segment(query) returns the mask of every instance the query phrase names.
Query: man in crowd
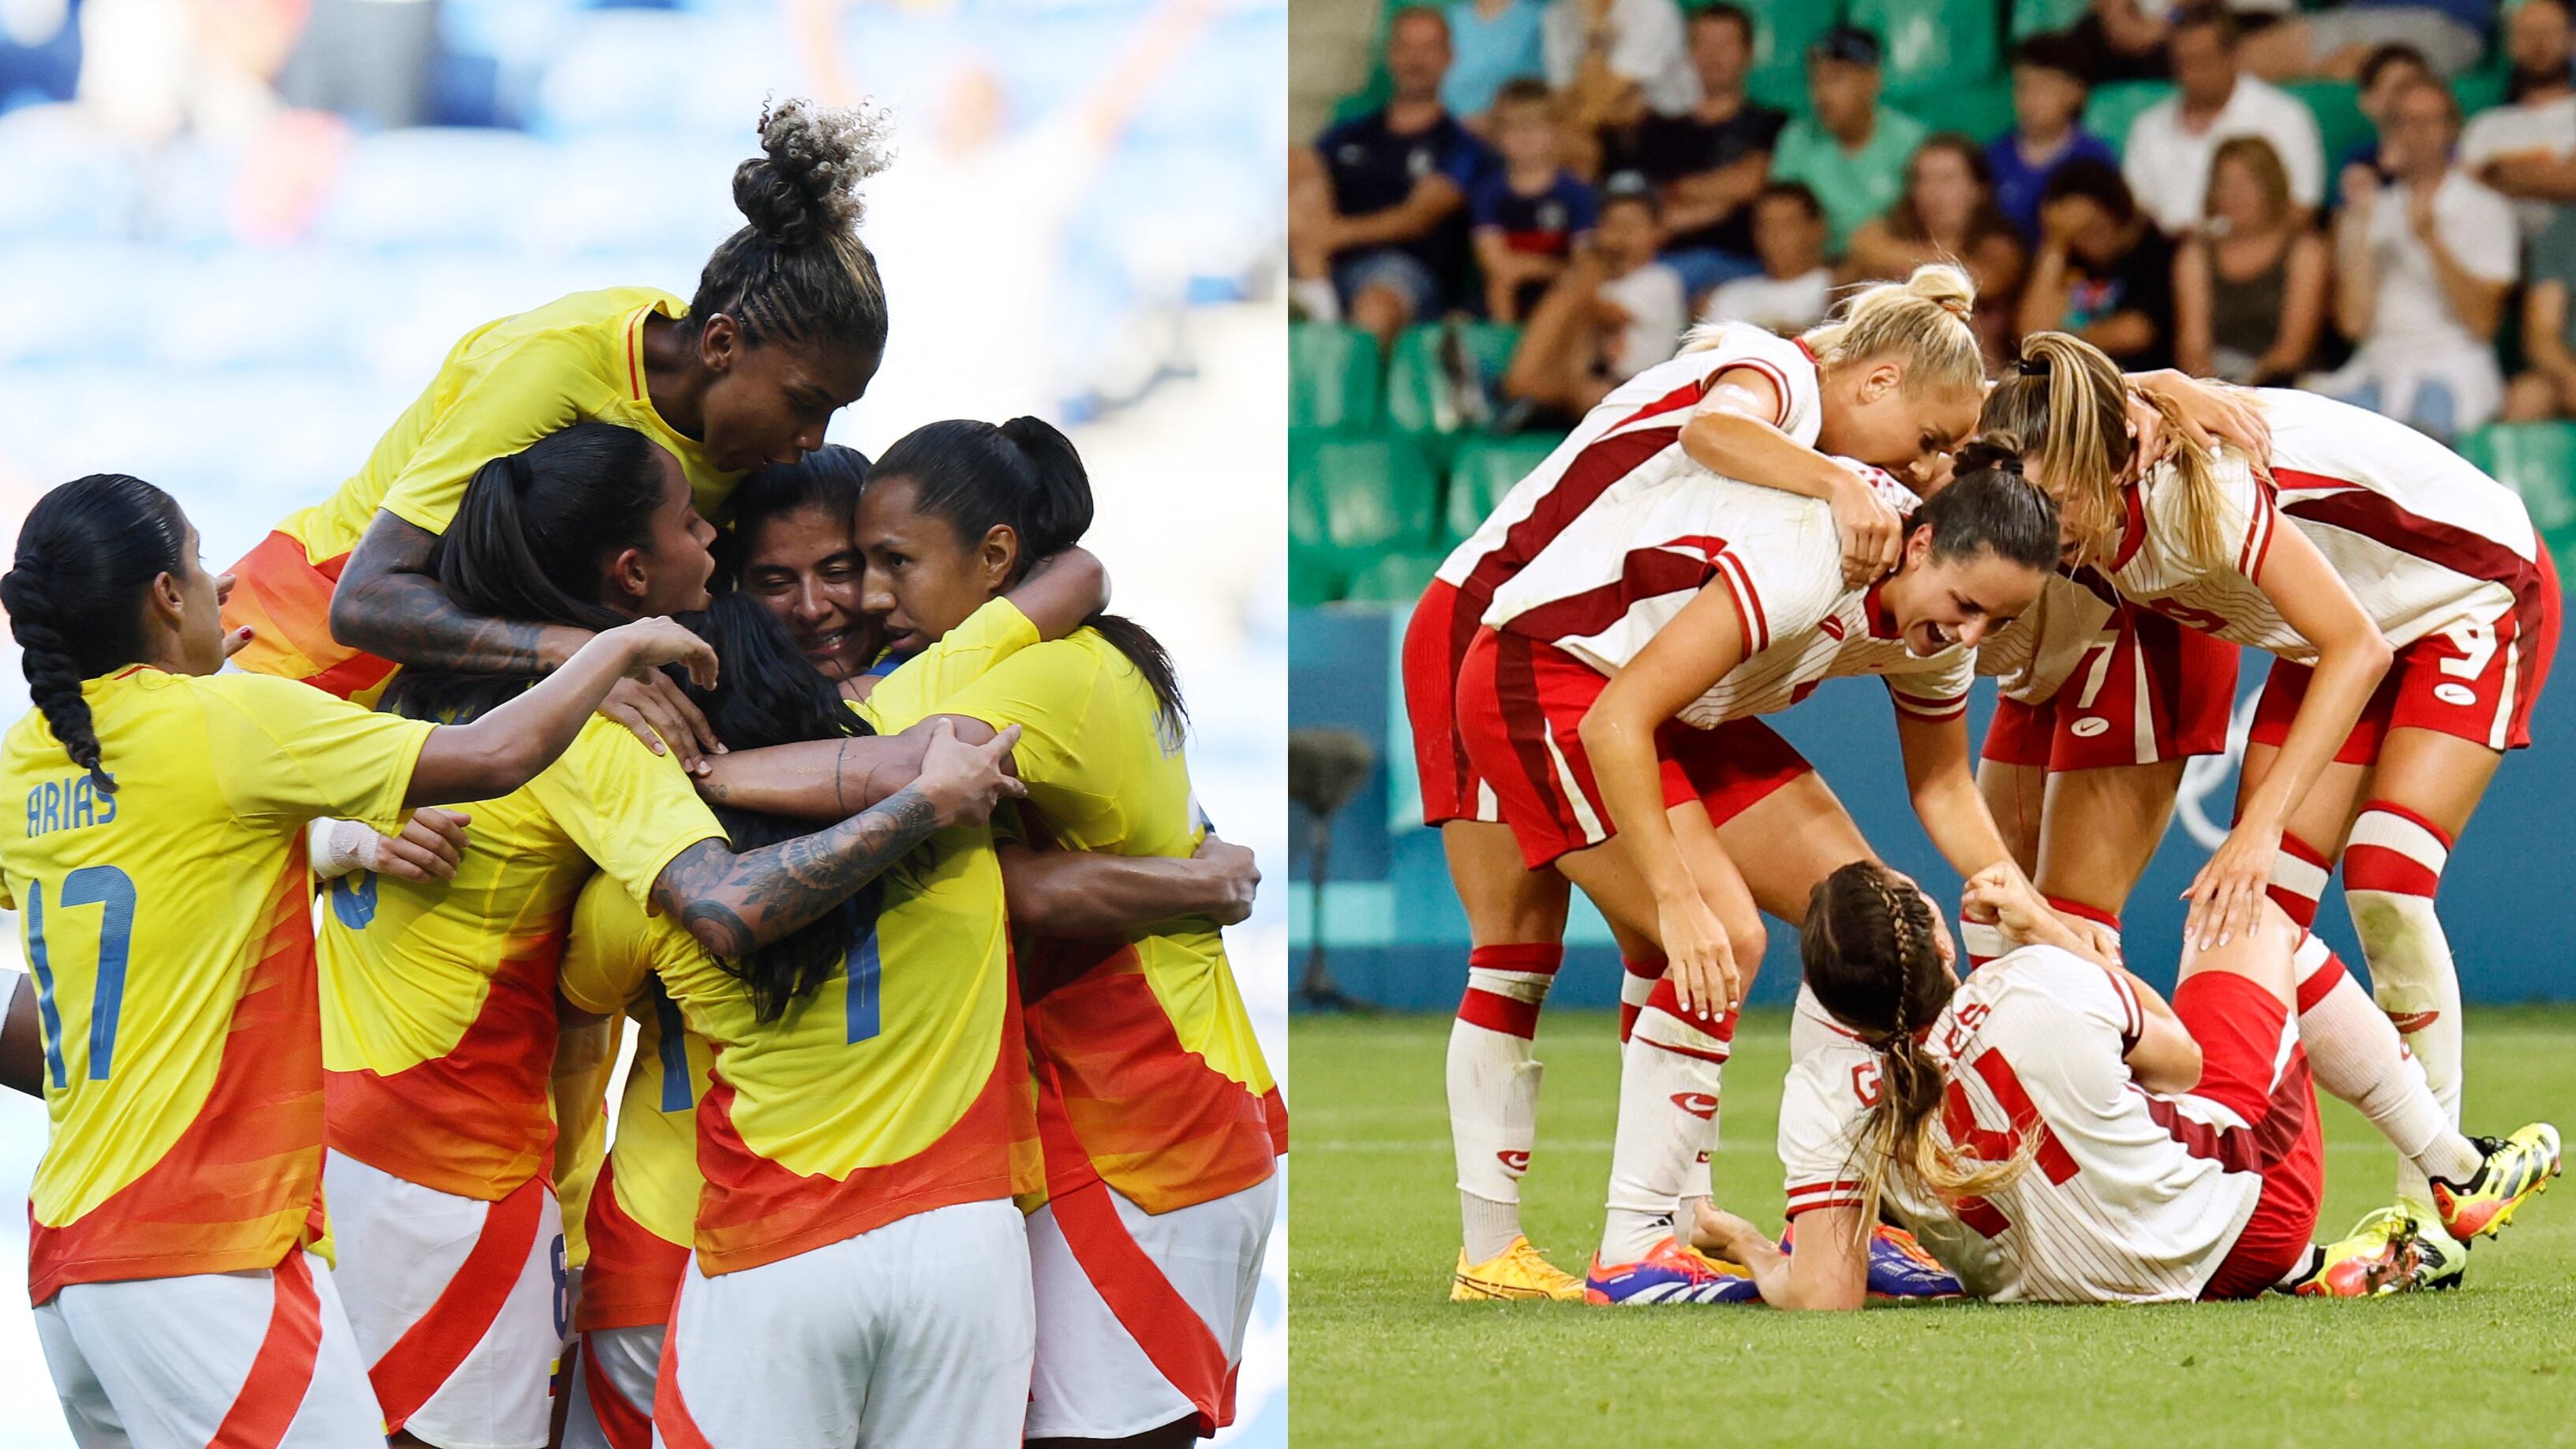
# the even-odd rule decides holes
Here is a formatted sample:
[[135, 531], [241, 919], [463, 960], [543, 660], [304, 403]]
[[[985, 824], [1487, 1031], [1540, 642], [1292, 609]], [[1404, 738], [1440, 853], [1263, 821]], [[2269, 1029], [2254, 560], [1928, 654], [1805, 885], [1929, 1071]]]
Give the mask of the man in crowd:
[[2041, 240], [2019, 306], [2020, 331], [2064, 330], [2092, 343], [2130, 372], [2171, 366], [2173, 331], [2173, 245], [2139, 208], [2117, 169], [2099, 161], [2077, 160], [2060, 167], [2047, 183], [2041, 199]]
[[2318, 128], [2308, 107], [2280, 89], [2243, 72], [2239, 59], [2237, 22], [2218, 0], [2191, 0], [2174, 16], [2168, 50], [2178, 93], [2141, 114], [2127, 136], [2124, 176], [2136, 201], [2165, 233], [2177, 236], [2198, 224], [2204, 207], [2212, 159], [2219, 143], [2240, 135], [2257, 135], [2271, 143], [2288, 173], [2294, 202], [2312, 212], [2323, 196], [2323, 153]]
[[1836, 26], [1811, 44], [1807, 60], [1812, 115], [1792, 120], [1783, 130], [1771, 164], [1773, 177], [1804, 183], [1823, 205], [1829, 225], [1831, 254], [1840, 257], [1854, 228], [1886, 210], [1903, 191], [1908, 161], [1928, 132], [1921, 122], [1881, 105], [1881, 49], [1876, 36], [1855, 26]]
[[2571, 27], [2568, 0], [2525, 0], [2507, 20], [2505, 46], [2511, 69], [2506, 103], [2478, 115], [2462, 130], [2460, 163], [2483, 183], [2519, 203], [2516, 208], [2523, 239], [2528, 243], [2550, 224], [2554, 207], [2576, 202], [2576, 83], [2571, 83], [2571, 64], [2576, 64], [2576, 27]]
[[1751, 102], [1745, 90], [1753, 49], [1753, 22], [1746, 11], [1723, 0], [1691, 15], [1688, 26], [1689, 59], [1701, 85], [1702, 99], [1688, 111], [1669, 116], [1647, 116], [1635, 147], [1634, 165], [1658, 191], [1669, 239], [1665, 260], [1680, 273], [1692, 297], [1702, 296], [1721, 282], [1753, 271], [1752, 203], [1768, 178], [1771, 154], [1788, 119], [1783, 112]]
[[1494, 164], [1492, 151], [1442, 105], [1439, 89], [1450, 60], [1447, 20], [1436, 9], [1417, 5], [1399, 10], [1390, 20], [1385, 58], [1395, 91], [1386, 107], [1325, 130], [1311, 150], [1292, 152], [1290, 160], [1290, 245], [1294, 300], [1310, 319], [1329, 320], [1344, 316], [1388, 345], [1406, 325], [1438, 314], [1458, 301], [1468, 266], [1469, 235], [1464, 203]]
[[2492, 344], [2516, 272], [2517, 248], [2511, 204], [2473, 178], [2451, 158], [2460, 127], [2456, 98], [2439, 83], [2421, 82], [2396, 97], [2381, 161], [2397, 179], [2385, 188], [2364, 173], [2354, 172], [2335, 231], [2337, 326], [2358, 344], [2351, 362], [2337, 373], [2308, 380], [2308, 386], [2402, 420], [2444, 439], [2485, 424], [2500, 410], [2503, 386]]

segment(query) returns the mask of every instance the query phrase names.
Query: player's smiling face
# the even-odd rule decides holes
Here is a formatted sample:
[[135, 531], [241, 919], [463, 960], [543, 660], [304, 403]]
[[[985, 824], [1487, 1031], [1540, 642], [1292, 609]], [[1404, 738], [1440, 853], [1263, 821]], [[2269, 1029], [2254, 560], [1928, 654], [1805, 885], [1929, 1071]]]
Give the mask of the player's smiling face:
[[2034, 605], [2046, 576], [2040, 571], [2011, 562], [1984, 548], [1946, 558], [1931, 554], [1929, 527], [1922, 527], [1909, 539], [1903, 564], [1881, 590], [1881, 603], [1890, 611], [1911, 655], [1927, 657], [1955, 645], [1973, 647]]
[[964, 540], [946, 519], [917, 509], [917, 483], [907, 476], [881, 474], [871, 478], [859, 504], [857, 536], [865, 561], [862, 609], [881, 621], [888, 646], [902, 652], [918, 651], [936, 642], [1004, 588], [1018, 560], [1018, 537], [1008, 525], [997, 525], [978, 540]]
[[864, 561], [849, 521], [820, 503], [785, 511], [762, 521], [746, 540], [741, 587], [783, 622], [806, 659], [828, 677], [854, 678], [866, 668], [882, 641], [877, 622], [862, 612]]

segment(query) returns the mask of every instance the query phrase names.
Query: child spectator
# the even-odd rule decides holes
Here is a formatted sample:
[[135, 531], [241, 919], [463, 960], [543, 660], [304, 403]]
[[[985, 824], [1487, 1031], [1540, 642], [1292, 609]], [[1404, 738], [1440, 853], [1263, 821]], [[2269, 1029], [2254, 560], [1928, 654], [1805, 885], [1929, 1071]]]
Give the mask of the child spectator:
[[1750, 101], [1745, 88], [1753, 48], [1753, 25], [1748, 13], [1735, 5], [1719, 0], [1689, 17], [1689, 56], [1703, 93], [1700, 102], [1688, 111], [1671, 116], [1647, 115], [1635, 148], [1634, 165], [1658, 191], [1669, 239], [1664, 260], [1680, 273], [1694, 298], [1730, 278], [1753, 272], [1752, 202], [1768, 178], [1771, 154], [1788, 119], [1785, 113]]
[[1615, 191], [1604, 199], [1593, 248], [1578, 256], [1532, 314], [1501, 383], [1503, 393], [1514, 402], [1499, 425], [1509, 431], [1541, 415], [1571, 425], [1625, 379], [1672, 356], [1690, 316], [1680, 275], [1655, 257], [1663, 239], [1658, 205], [1650, 190]]
[[1388, 345], [1408, 323], [1437, 315], [1458, 300], [1470, 257], [1464, 202], [1494, 163], [1491, 150], [1443, 107], [1438, 92], [1450, 60], [1447, 22], [1437, 10], [1415, 4], [1397, 11], [1390, 21], [1385, 57], [1395, 92], [1385, 107], [1323, 131], [1312, 150], [1292, 152], [1290, 168], [1290, 246], [1294, 299], [1309, 317], [1329, 321], [1345, 315]]
[[2569, 306], [2571, 289], [2576, 289], [2576, 208], [2562, 209], [2532, 245], [2523, 304], [2522, 345], [2530, 369], [2512, 379], [2502, 414], [2507, 421], [2532, 421], [2576, 417], [2576, 309]]
[[2080, 121], [2088, 96], [2075, 45], [2064, 36], [2033, 35], [2014, 50], [2011, 66], [2015, 128], [1992, 142], [1986, 152], [1997, 205], [2027, 243], [2037, 242], [2039, 197], [2048, 178], [2063, 163], [2083, 158], [2116, 165], [2119, 157], [2103, 139], [2081, 128]]
[[2223, 142], [2214, 160], [2204, 226], [2183, 244], [2176, 258], [2175, 289], [2175, 364], [2188, 373], [2252, 385], [2287, 386], [2311, 363], [2323, 322], [2330, 264], [2324, 242], [2301, 224], [2279, 158], [2262, 138], [2247, 136]]
[[1809, 188], [1797, 182], [1773, 182], [1765, 187], [1753, 206], [1753, 231], [1762, 273], [1725, 282], [1712, 291], [1701, 316], [1706, 323], [1745, 322], [1787, 336], [1821, 323], [1832, 306], [1833, 277], [1825, 262], [1826, 224], [1822, 208]]
[[2460, 125], [2456, 100], [2446, 86], [2427, 82], [2405, 88], [2396, 98], [2382, 160], [2398, 177], [2387, 189], [2357, 174], [2335, 233], [2336, 311], [2339, 328], [2358, 345], [2349, 365], [2306, 386], [2400, 419], [2436, 437], [2448, 438], [2484, 424], [2500, 410], [2503, 386], [2492, 343], [2516, 269], [2517, 249], [2511, 203], [2476, 181], [2451, 158]]
[[2123, 172], [2135, 202], [2169, 235], [2179, 235], [2197, 225], [2207, 192], [2211, 161], [2219, 143], [2238, 135], [2259, 135], [2271, 143], [2285, 165], [2294, 198], [2302, 208], [2316, 208], [2324, 194], [2322, 145], [2314, 117], [2304, 104], [2280, 89], [2241, 71], [2237, 21], [2225, 6], [2212, 0], [2193, 0], [2176, 14], [2168, 47], [2178, 94], [2140, 114], [2126, 139]]
[[1881, 51], [1877, 37], [1858, 27], [1836, 26], [1810, 45], [1807, 62], [1812, 115], [1794, 119], [1784, 128], [1771, 165], [1774, 178], [1804, 182], [1824, 206], [1830, 229], [1829, 252], [1840, 257], [1854, 229], [1892, 204], [1903, 190], [1906, 164], [1927, 133], [1921, 122], [1880, 105]]
[[1443, 107], [1479, 132], [1487, 132], [1487, 115], [1504, 85], [1515, 78], [1540, 75], [1543, 65], [1540, 36], [1545, 7], [1541, 0], [1453, 0], [1445, 12], [1452, 36], [1453, 59], [1440, 90]]
[[1841, 278], [1845, 283], [1906, 278], [1918, 266], [1953, 261], [1967, 269], [1978, 291], [1978, 330], [1990, 357], [2004, 356], [2012, 339], [2013, 305], [2025, 271], [2026, 251], [1996, 204], [1984, 154], [1968, 136], [1944, 132], [1925, 141], [1910, 161], [1905, 192], [1887, 212], [1864, 223], [1854, 232]]
[[1524, 76], [1505, 85], [1493, 103], [1492, 136], [1503, 164], [1485, 178], [1470, 202], [1475, 256], [1485, 279], [1488, 316], [1497, 322], [1518, 322], [1562, 272], [1573, 251], [1589, 241], [1599, 207], [1593, 191], [1563, 167], [1557, 102], [1542, 80]]
[[2118, 170], [2096, 161], [2074, 161], [2062, 166], [2050, 179], [2041, 199], [2042, 238], [2019, 309], [2019, 331], [2064, 330], [2092, 343], [2129, 371], [2165, 367], [2171, 363], [2173, 246], [2139, 210]]

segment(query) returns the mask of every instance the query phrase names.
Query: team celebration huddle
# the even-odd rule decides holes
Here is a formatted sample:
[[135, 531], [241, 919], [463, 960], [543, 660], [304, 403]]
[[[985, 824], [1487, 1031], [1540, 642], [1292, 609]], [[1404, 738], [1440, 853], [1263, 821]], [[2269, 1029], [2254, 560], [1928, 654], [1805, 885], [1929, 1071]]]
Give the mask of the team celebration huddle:
[[[1400, 664], [1426, 823], [1436, 826], [1474, 942], [1445, 1068], [1464, 1237], [1451, 1297], [1849, 1309], [1891, 1297], [2093, 1302], [2373, 1295], [2461, 1284], [2472, 1255], [2561, 1170], [2551, 1125], [2461, 1124], [2461, 992], [2435, 899], [2447, 856], [2507, 751], [2523, 748], [2557, 640], [2561, 589], [2521, 499], [2439, 443], [2390, 419], [2312, 394], [2131, 374], [2072, 334], [2036, 331], [1990, 382], [1966, 273], [1937, 263], [1846, 296], [1826, 322], [1790, 339], [1742, 323], [1702, 325], [1674, 356], [1618, 384], [1447, 559], [1410, 618]], [[1520, 1186], [1537, 1146], [1536, 1026], [1563, 956], [1572, 887], [1600, 909], [1625, 961], [1615, 1133], [1599, 1250], [1579, 1272], [1547, 1261], [1520, 1227]], [[1951, 904], [1883, 863], [1817, 771], [1766, 722], [1835, 677], [1884, 679], [1913, 812], [1966, 889]], [[1778, 1241], [1712, 1196], [1710, 1165], [1740, 1006], [1766, 948], [1766, 916], [1796, 932], [1801, 970], [1776, 1140], [1790, 1230]], [[2121, 914], [2173, 812], [2186, 760], [2226, 752], [2239, 645], [2273, 656], [2248, 736], [2232, 828], [2192, 882], [2182, 940], [2122, 939]], [[2389, 1204], [2340, 1235], [2318, 1224], [2325, 1165], [2316, 1093], [2349, 1102], [2398, 1152]], [[2365, 961], [2347, 964], [2308, 928], [2338, 867]], [[1977, 676], [1994, 677], [2001, 702], [1973, 760], [1966, 697]], [[2179, 969], [2169, 1000], [2127, 968]]]
[[[731, 186], [746, 223], [709, 257], [691, 299], [640, 286], [573, 293], [473, 329], [344, 485], [216, 575], [178, 502], [151, 482], [106, 470], [49, 488], [24, 519], [1, 591], [34, 707], [7, 730], [0, 876], [30, 967], [9, 1003], [0, 1079], [43, 1101], [51, 1132], [31, 1188], [29, 1274], [36, 1334], [79, 1445], [784, 1446], [1186, 1443], [1227, 1425], [1288, 1129], [1220, 935], [1252, 909], [1252, 854], [1213, 834], [1190, 787], [1183, 682], [1150, 631], [1107, 610], [1111, 581], [1082, 543], [1095, 502], [1075, 445], [1043, 420], [927, 420], [872, 460], [823, 439], [885, 355], [889, 302], [858, 222], [884, 140], [870, 115], [780, 100]], [[2500, 743], [2538, 681], [2551, 617], [2516, 615], [2512, 588], [2429, 564], [2391, 615], [2444, 671], [2475, 636], [2495, 665], [2470, 679]], [[2470, 1142], [2409, 1098], [2443, 1220], [2465, 1232], [2511, 1211], [2544, 1147]], [[1723, 1042], [1724, 936], [1685, 945], [1643, 1041]], [[2371, 671], [2330, 652], [2281, 772], [2307, 804]], [[1727, 355], [1728, 424], [1747, 437], [1776, 349]], [[2412, 810], [2465, 812], [2476, 786], [2428, 767], [2467, 748], [2439, 734]], [[1774, 388], [1787, 432], [1818, 438], [1813, 367]], [[2344, 1056], [2422, 1096], [2394, 1044], [2353, 1038]], [[2039, 930], [2017, 875], [1991, 892], [2005, 926]], [[1855, 357], [1905, 381], [1868, 406], [1902, 415], [1919, 392], [1905, 363]], [[2407, 684], [2387, 751], [2435, 724]], [[1997, 581], [1999, 615], [2034, 595], [2042, 560]], [[2207, 969], [2256, 974], [2273, 941], [2215, 952]], [[2244, 627], [2317, 655], [2249, 594]], [[1804, 486], [1798, 441], [1773, 440], [1774, 474]], [[1935, 580], [1980, 556], [1945, 532]], [[1705, 1051], [1664, 1075], [1714, 1078]]]

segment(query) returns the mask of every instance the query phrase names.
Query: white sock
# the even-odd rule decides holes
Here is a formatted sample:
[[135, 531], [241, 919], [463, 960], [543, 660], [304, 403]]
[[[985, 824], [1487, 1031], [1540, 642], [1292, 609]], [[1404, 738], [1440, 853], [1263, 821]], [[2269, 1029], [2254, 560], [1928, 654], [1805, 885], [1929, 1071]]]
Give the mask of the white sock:
[[1466, 1250], [1471, 1263], [1482, 1263], [1501, 1253], [1520, 1235], [1518, 1182], [1527, 1169], [1535, 1143], [1537, 1103], [1543, 1069], [1532, 1053], [1537, 1019], [1562, 958], [1562, 947], [1552, 943], [1476, 947], [1471, 953], [1469, 981], [1452, 1028], [1445, 1072]]
[[1614, 1145], [1607, 1218], [1600, 1253], [1603, 1264], [1639, 1262], [1662, 1238], [1675, 1234], [1674, 1215], [1683, 1197], [1707, 1191], [1704, 1172], [1698, 1166], [1719, 1108], [1722, 1066], [1730, 1052], [1736, 1018], [1732, 1012], [1704, 1030], [1684, 1019], [1669, 979], [1660, 982], [1623, 1050], [1619, 1116]]
[[[2460, 999], [2456, 968], [2433, 904], [2451, 843], [2441, 831], [2410, 811], [2386, 801], [2372, 801], [2358, 815], [2342, 861], [2347, 905], [2369, 967], [2374, 997], [2420, 1065], [2433, 1094], [2454, 1126], [2459, 1122], [2462, 1063]], [[2410, 1162], [2400, 1164], [2397, 1191], [2400, 1202], [2430, 1211], [2430, 1191], [2423, 1172]]]
[[1972, 971], [2007, 953], [2011, 948], [1999, 926], [1971, 921], [1962, 917], [1958, 923], [1960, 949], [1965, 958], [1965, 969]]
[[2323, 941], [2310, 933], [2301, 941], [2296, 962], [2299, 1034], [2317, 1084], [2331, 1094], [2353, 1106], [2385, 1134], [2421, 1180], [2423, 1173], [2461, 1182], [2477, 1173], [2482, 1155], [2458, 1130], [2430, 1089], [2419, 1064], [2408, 1054], [2387, 1016], [2374, 1005]]

